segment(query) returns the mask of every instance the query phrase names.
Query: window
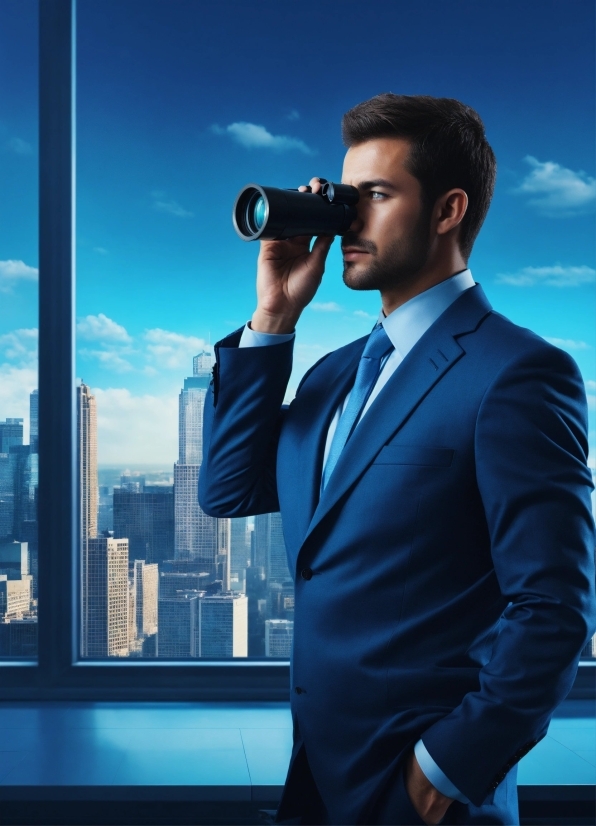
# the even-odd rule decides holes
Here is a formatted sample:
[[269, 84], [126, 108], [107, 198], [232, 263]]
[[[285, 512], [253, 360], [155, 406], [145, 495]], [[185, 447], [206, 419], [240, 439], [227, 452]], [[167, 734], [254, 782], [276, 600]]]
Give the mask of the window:
[[10, 0], [0, 8], [2, 44], [0, 51], [0, 75], [11, 80], [4, 83], [3, 112], [0, 127], [0, 176], [3, 182], [0, 206], [0, 660], [35, 661], [37, 654], [38, 557], [37, 506], [38, 484], [38, 375], [37, 366], [38, 318], [38, 236], [36, 215], [38, 210], [38, 165], [37, 4], [31, 0], [21, 3]]
[[[9, 657], [34, 662], [36, 580], [34, 548], [36, 475], [39, 471], [39, 670], [46, 685], [109, 696], [286, 698], [293, 615], [293, 592], [277, 513], [241, 520], [213, 520], [201, 513], [194, 495], [200, 466], [202, 412], [214, 342], [245, 323], [253, 310], [256, 245], [242, 243], [233, 232], [230, 213], [237, 191], [249, 181], [290, 188], [320, 173], [336, 180], [341, 176], [340, 117], [353, 104], [384, 89], [456, 96], [478, 108], [499, 161], [500, 175], [493, 205], [474, 250], [470, 267], [498, 310], [570, 351], [580, 366], [593, 402], [595, 334], [591, 310], [594, 295], [592, 114], [591, 46], [576, 47], [590, 27], [579, 12], [564, 25], [548, 10], [539, 21], [518, 16], [512, 33], [505, 7], [489, 19], [485, 8], [438, 9], [432, 21], [417, 8], [388, 3], [323, 5], [265, 0], [259, 3], [147, 0], [44, 0], [40, 8], [40, 374], [38, 395], [35, 368], [36, 288], [36, 2], [7, 0], [2, 7], [0, 66], [9, 73], [9, 43], [24, 65], [0, 127], [4, 188], [0, 264], [0, 372], [16, 377], [14, 405], [0, 388], [0, 530], [21, 519], [17, 543], [0, 560], [20, 575], [9, 588], [23, 633]], [[349, 292], [341, 284], [341, 257], [335, 244], [320, 291], [301, 319], [288, 400], [302, 375], [322, 354], [368, 332], [379, 311], [376, 294]], [[37, 684], [31, 669], [4, 669], [7, 687]], [[71, 208], [76, 100], [76, 235]], [[464, 51], [451, 51], [462, 27], [469, 33]], [[77, 299], [72, 291], [73, 237], [76, 241]], [[508, 42], [510, 59], [504, 63], [495, 42]], [[0, 575], [0, 615], [9, 600]], [[39, 398], [39, 468], [35, 423]], [[72, 58], [76, 44], [76, 91]]]

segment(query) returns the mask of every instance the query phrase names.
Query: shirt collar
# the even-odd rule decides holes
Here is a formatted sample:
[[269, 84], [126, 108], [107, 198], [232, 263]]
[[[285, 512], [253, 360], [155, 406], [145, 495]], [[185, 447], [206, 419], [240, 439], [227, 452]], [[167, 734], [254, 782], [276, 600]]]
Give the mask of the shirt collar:
[[470, 269], [466, 269], [445, 280], [410, 299], [387, 316], [380, 312], [378, 322], [382, 324], [387, 335], [398, 352], [404, 358], [426, 331], [453, 302], [466, 290], [475, 285]]

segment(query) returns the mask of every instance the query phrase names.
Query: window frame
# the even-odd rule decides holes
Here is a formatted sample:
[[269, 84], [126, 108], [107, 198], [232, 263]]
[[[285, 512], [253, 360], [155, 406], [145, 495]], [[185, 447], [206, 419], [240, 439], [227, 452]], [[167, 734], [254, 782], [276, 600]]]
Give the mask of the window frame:
[[[76, 120], [76, 0], [39, 0], [39, 482], [39, 568], [38, 661], [0, 661], [0, 699], [124, 700], [289, 701], [290, 670], [288, 661], [163, 661], [148, 659], [85, 661], [78, 657], [79, 595], [79, 524], [76, 430], [75, 312]], [[595, 661], [581, 663], [570, 698], [594, 698]]]

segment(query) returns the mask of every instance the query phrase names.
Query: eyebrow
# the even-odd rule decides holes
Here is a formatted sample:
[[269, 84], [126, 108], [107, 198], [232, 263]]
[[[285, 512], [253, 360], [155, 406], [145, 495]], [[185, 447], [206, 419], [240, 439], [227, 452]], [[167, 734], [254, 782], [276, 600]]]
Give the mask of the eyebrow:
[[395, 190], [396, 186], [389, 181], [385, 179], [373, 179], [375, 180], [364, 181], [359, 183], [357, 188], [365, 190], [372, 189], [378, 187], [389, 188], [387, 189]]

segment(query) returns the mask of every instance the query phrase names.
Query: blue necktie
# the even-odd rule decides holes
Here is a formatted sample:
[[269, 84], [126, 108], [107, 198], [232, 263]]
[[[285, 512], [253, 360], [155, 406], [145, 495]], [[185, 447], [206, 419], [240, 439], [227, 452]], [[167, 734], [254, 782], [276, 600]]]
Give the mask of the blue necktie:
[[322, 488], [326, 486], [341, 453], [377, 380], [380, 370], [381, 361], [386, 354], [394, 348], [382, 325], [378, 324], [371, 333], [367, 342], [360, 360], [354, 385], [352, 389], [348, 403], [339, 421], [334, 435], [326, 464], [323, 473]]

